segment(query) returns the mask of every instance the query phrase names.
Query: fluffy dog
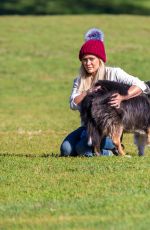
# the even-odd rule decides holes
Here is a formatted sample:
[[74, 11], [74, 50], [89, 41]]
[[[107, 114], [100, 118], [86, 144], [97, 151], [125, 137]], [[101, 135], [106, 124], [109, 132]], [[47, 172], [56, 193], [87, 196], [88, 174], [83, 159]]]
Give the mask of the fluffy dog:
[[[125, 155], [124, 149], [122, 147], [121, 142], [121, 138], [123, 131], [135, 133], [138, 133], [136, 140], [139, 152], [141, 147], [140, 141], [143, 136], [145, 141], [141, 145], [150, 144], [150, 96], [143, 94], [125, 101], [121, 102], [120, 108], [111, 107], [109, 103], [111, 98], [114, 93], [118, 93], [122, 95], [127, 95], [128, 90], [130, 86], [121, 83], [103, 80], [99, 81], [95, 84], [95, 87], [99, 86], [100, 89], [95, 92], [89, 93], [83, 100], [81, 104], [81, 109], [80, 113], [81, 115], [81, 119], [84, 123], [87, 128], [88, 137], [91, 141], [93, 146], [97, 149], [97, 156], [100, 148], [101, 141], [106, 135], [112, 138], [113, 142], [118, 150], [119, 155]], [[150, 86], [150, 82], [146, 83]]]

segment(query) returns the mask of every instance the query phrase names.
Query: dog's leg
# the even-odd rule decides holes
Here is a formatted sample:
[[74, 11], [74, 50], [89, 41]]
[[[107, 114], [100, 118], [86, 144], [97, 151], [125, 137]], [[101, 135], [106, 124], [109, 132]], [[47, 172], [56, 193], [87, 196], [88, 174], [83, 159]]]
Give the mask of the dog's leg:
[[[96, 146], [94, 146], [94, 152], [96, 156], [100, 156], [101, 155], [100, 150], [100, 145]], [[88, 141], [88, 146], [92, 146], [92, 140], [91, 136], [89, 136]]]
[[100, 151], [100, 147], [96, 146], [94, 148], [94, 152], [96, 156], [100, 156], [101, 155]]
[[138, 151], [138, 155], [141, 156], [145, 155], [144, 154], [145, 146], [147, 141], [147, 137], [145, 133], [145, 135], [139, 133], [135, 133], [134, 136], [134, 142], [137, 147]]
[[150, 128], [148, 128], [147, 137], [147, 145], [150, 145]]
[[101, 156], [100, 146], [101, 142], [101, 138], [100, 138], [98, 143], [94, 146], [94, 152], [96, 156]]
[[125, 151], [124, 151], [122, 146], [121, 143], [121, 138], [123, 131], [123, 127], [119, 127], [118, 130], [117, 128], [113, 134], [112, 138], [113, 142], [116, 146], [118, 150], [119, 154], [119, 155], [124, 156], [125, 155]]

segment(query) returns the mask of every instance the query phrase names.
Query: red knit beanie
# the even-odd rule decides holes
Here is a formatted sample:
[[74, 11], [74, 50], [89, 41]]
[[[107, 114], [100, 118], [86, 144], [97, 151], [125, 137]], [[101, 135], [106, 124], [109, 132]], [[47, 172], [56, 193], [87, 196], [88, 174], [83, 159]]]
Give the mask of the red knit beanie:
[[80, 61], [82, 60], [83, 56], [89, 54], [94, 55], [103, 60], [104, 64], [106, 61], [106, 56], [104, 44], [102, 41], [98, 40], [89, 40], [85, 42], [82, 46], [79, 52], [79, 57]]

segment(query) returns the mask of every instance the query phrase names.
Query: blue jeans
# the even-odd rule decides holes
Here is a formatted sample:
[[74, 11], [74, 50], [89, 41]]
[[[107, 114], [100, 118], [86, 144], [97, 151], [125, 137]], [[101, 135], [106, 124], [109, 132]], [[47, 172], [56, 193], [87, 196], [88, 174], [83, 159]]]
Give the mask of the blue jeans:
[[[88, 145], [88, 142], [86, 132], [86, 128], [84, 127], [79, 127], [79, 128], [69, 134], [64, 140], [60, 148], [61, 156], [78, 156], [76, 155], [91, 157], [93, 156], [93, 147]], [[101, 150], [100, 150], [102, 155], [106, 155], [108, 156], [110, 155], [110, 151], [107, 150], [114, 150], [115, 148], [115, 147], [112, 141], [109, 137], [107, 137], [103, 139], [101, 145]]]

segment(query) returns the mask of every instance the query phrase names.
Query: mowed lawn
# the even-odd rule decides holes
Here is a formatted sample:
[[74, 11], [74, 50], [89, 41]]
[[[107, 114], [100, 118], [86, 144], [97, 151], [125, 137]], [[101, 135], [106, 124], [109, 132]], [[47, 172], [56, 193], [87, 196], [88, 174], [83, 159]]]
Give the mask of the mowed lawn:
[[80, 125], [79, 113], [70, 110], [68, 102], [73, 80], [77, 76], [80, 63], [78, 59], [79, 48], [83, 42], [83, 33], [91, 27], [101, 28], [105, 34], [105, 44], [108, 60], [107, 65], [120, 67], [129, 73], [144, 80], [150, 80], [149, 73], [149, 62], [150, 50], [149, 46], [150, 36], [150, 17], [139, 16], [86, 15], [82, 16], [42, 16], [34, 17], [6, 16], [0, 17], [0, 128], [0, 229], [109, 229], [113, 230], [140, 229], [149, 230], [150, 222], [150, 148], [146, 147], [145, 157], [138, 158], [132, 134], [125, 134], [123, 140], [126, 150], [133, 158], [110, 157], [80, 158], [58, 158], [60, 144], [65, 136]]

